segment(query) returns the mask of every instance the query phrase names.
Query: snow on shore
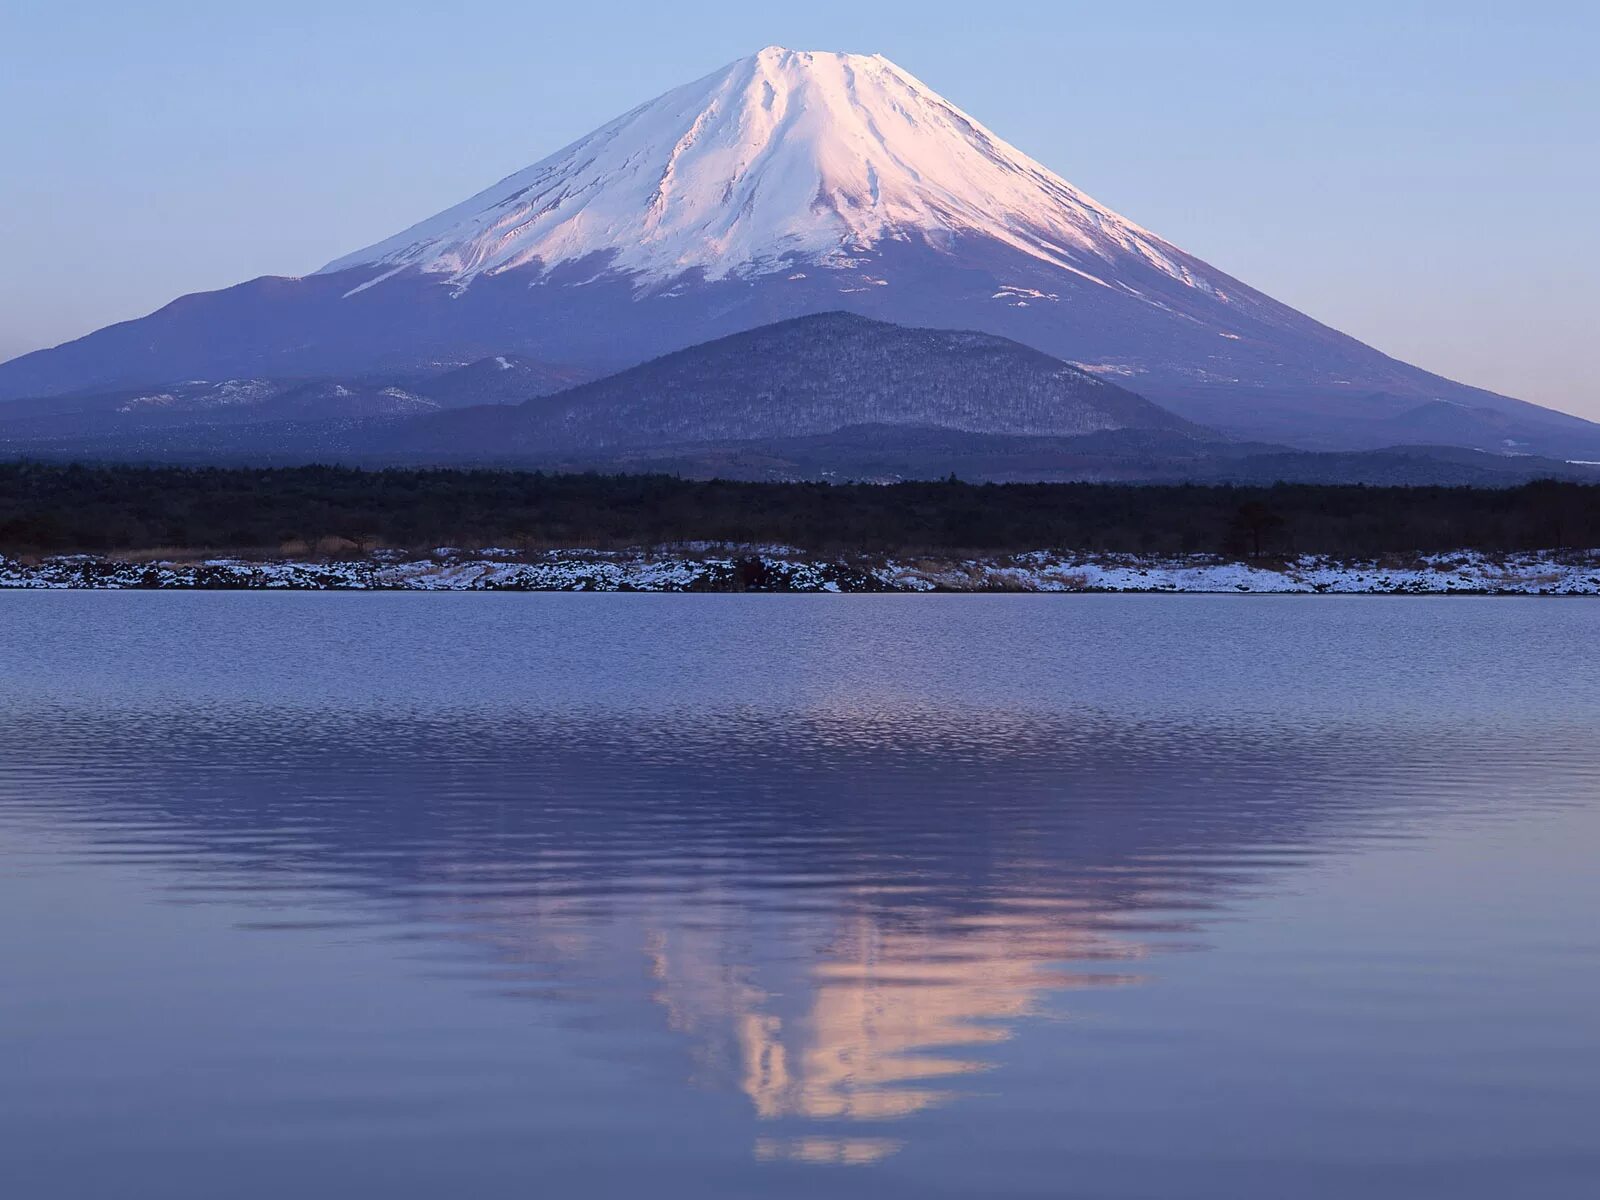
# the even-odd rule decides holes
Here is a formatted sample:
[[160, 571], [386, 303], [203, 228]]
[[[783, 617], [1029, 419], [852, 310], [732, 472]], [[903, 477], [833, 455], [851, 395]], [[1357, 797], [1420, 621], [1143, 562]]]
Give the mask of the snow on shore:
[[79, 555], [24, 561], [0, 557], [0, 588], [192, 588], [362, 590], [919, 592], [952, 591], [1091, 592], [1600, 595], [1600, 550], [1493, 555], [1463, 552], [1418, 556], [1402, 561], [1336, 561], [1312, 555], [1274, 563], [1246, 563], [1203, 556], [1175, 559], [1076, 555], [1045, 551], [983, 558], [819, 558], [772, 547], [700, 548], [685, 551], [457, 551], [445, 547], [422, 559], [382, 553], [355, 561], [256, 561], [237, 558], [134, 562]]

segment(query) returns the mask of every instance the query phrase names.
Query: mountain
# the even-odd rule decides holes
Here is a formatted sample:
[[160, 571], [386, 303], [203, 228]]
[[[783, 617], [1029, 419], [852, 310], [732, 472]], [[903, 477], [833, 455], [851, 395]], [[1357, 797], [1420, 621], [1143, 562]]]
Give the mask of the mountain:
[[1295, 451], [1285, 446], [1228, 439], [1068, 364], [992, 334], [900, 327], [845, 313], [801, 317], [682, 350], [605, 378], [515, 405], [488, 403], [449, 410], [443, 401], [469, 393], [483, 397], [494, 379], [517, 374], [496, 358], [419, 383], [417, 395], [392, 386], [302, 383], [272, 399], [216, 407], [214, 397], [259, 391], [249, 383], [181, 386], [178, 405], [121, 402], [97, 424], [74, 426], [63, 418], [0, 419], [0, 452], [50, 459], [287, 465], [333, 461], [356, 465], [480, 465], [565, 471], [644, 472], [750, 480], [887, 481], [957, 476], [970, 481], [1045, 481], [1344, 482], [1502, 486], [1537, 478], [1598, 479], [1596, 469], [1532, 456], [1426, 446], [1338, 453]]
[[39, 396], [181, 379], [401, 373], [492, 356], [524, 355], [603, 374], [718, 337], [802, 315], [841, 309], [907, 326], [983, 331], [1019, 342], [1128, 388], [1189, 419], [1243, 436], [1323, 449], [1368, 447], [1389, 437], [1435, 441], [1439, 422], [1406, 416], [1438, 403], [1494, 413], [1493, 419], [1457, 422], [1452, 435], [1479, 449], [1600, 459], [1600, 425], [1446, 380], [1395, 360], [1275, 301], [1099, 204], [883, 57], [767, 49], [647, 103], [445, 212], [302, 278], [266, 278], [178, 300], [151, 315], [0, 366], [0, 397]]
[[476, 408], [389, 428], [390, 438], [373, 443], [385, 451], [484, 459], [513, 455], [604, 454], [626, 449], [767, 438], [807, 437], [860, 425], [908, 426], [987, 434], [1073, 436], [1113, 430], [1153, 430], [1194, 437], [1201, 430], [1141, 397], [1028, 347], [988, 334], [899, 327], [842, 312], [797, 318], [673, 353], [621, 373], [510, 409]]

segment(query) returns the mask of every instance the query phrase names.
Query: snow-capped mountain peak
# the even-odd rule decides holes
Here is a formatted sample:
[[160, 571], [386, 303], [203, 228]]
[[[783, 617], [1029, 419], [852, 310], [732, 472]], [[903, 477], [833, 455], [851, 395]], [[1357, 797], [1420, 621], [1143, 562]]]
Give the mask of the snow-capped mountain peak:
[[[358, 377], [425, 374], [442, 362], [465, 362], [457, 396], [472, 405], [538, 394], [783, 320], [840, 311], [905, 327], [995, 334], [1079, 367], [1194, 422], [1245, 438], [1318, 449], [1439, 440], [1503, 452], [1509, 436], [1519, 449], [1587, 461], [1600, 434], [1583, 422], [1442, 379], [1388, 357], [1268, 296], [1108, 210], [881, 56], [796, 52], [773, 46], [641, 106], [452, 209], [306, 277], [267, 277], [201, 296], [0, 366], [0, 400], [135, 389], [139, 395], [175, 394], [171, 379]], [[1468, 406], [1470, 418], [1432, 416], [1440, 399]], [[750, 395], [752, 414], [771, 397]]]
[[559, 152], [399, 235], [327, 265], [322, 274], [360, 266], [420, 269], [466, 286], [474, 277], [522, 268], [544, 269], [599, 253], [646, 285], [698, 270], [708, 279], [775, 273], [799, 261], [837, 263], [885, 241], [979, 235], [1102, 283], [1095, 266], [1130, 254], [1185, 283], [1212, 291], [1169, 245], [1084, 195], [883, 56], [793, 51], [774, 46], [644, 104]]

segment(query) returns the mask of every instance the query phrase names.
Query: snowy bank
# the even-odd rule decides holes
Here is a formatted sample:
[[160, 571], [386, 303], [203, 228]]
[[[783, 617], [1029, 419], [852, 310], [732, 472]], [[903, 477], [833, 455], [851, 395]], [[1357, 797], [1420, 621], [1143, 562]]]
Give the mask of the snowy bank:
[[24, 561], [0, 557], [0, 588], [131, 588], [352, 590], [738, 592], [1025, 592], [1600, 595], [1600, 550], [1486, 555], [1474, 551], [1425, 555], [1404, 560], [1338, 561], [1312, 556], [1273, 562], [1238, 562], [1206, 556], [1165, 559], [1044, 552], [979, 558], [920, 557], [916, 558], [816, 557], [778, 547], [608, 552], [574, 550], [527, 553], [499, 550], [468, 552], [443, 548], [421, 559], [382, 552], [354, 561], [251, 560], [236, 558], [131, 562], [77, 554]]

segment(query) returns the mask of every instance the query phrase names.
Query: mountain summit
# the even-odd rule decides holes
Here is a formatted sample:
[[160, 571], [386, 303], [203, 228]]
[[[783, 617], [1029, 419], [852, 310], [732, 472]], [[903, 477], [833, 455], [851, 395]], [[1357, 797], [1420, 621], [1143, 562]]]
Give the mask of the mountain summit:
[[161, 385], [173, 381], [426, 372], [510, 354], [599, 376], [703, 342], [801, 316], [840, 310], [905, 326], [978, 331], [1014, 340], [1139, 394], [1187, 419], [1245, 437], [1316, 449], [1356, 449], [1440, 439], [1492, 452], [1600, 459], [1600, 426], [1451, 381], [1393, 359], [1266, 296], [1099, 204], [885, 58], [768, 48], [632, 110], [579, 141], [446, 211], [303, 278], [270, 277], [178, 300], [150, 316], [0, 365], [0, 399]]
[[1217, 285], [1179, 261], [1181, 253], [1078, 191], [883, 56], [803, 52], [772, 47], [645, 104], [553, 155], [427, 221], [323, 268], [324, 274], [371, 266], [420, 269], [463, 287], [478, 276], [607, 255], [613, 268], [635, 274], [640, 286], [664, 284], [696, 269], [712, 280], [779, 272], [797, 260], [838, 267], [885, 241], [982, 237], [1109, 287], [1093, 270], [1133, 255], [1189, 285], [1215, 292]]

